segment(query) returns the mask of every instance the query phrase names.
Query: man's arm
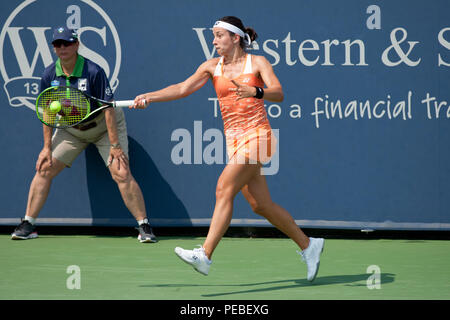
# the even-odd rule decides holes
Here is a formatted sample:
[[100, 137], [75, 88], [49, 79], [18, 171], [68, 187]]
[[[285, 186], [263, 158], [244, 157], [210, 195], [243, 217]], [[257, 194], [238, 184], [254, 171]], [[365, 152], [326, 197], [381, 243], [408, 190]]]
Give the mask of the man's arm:
[[[38, 157], [36, 164], [36, 171], [40, 171], [48, 166], [52, 167], [52, 138], [53, 128], [43, 124], [43, 147]], [[45, 71], [41, 79], [40, 88], [40, 92], [41, 92], [48, 88], [49, 84], [47, 79], [47, 75]]]

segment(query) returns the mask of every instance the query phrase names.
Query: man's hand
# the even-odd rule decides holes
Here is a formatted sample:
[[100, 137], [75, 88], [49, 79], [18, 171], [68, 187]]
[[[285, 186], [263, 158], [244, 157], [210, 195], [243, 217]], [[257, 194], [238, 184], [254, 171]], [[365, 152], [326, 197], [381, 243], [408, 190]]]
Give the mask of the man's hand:
[[117, 162], [117, 169], [120, 170], [121, 166], [129, 167], [129, 161], [127, 157], [123, 151], [120, 147], [115, 148], [111, 147], [110, 150], [110, 154], [108, 160], [108, 166], [110, 165], [114, 165], [113, 162]]
[[52, 153], [50, 148], [43, 148], [40, 153], [37, 160], [36, 165], [36, 171], [40, 172], [40, 171], [52, 166], [53, 165], [52, 160]]

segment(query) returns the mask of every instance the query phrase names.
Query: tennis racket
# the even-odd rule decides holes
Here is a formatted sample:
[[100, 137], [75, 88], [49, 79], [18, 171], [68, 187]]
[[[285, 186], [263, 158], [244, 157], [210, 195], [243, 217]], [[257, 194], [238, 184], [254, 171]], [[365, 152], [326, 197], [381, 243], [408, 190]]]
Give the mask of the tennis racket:
[[[134, 100], [114, 101], [106, 101], [91, 96], [73, 87], [61, 86], [52, 86], [41, 92], [36, 101], [36, 110], [37, 116], [41, 122], [48, 126], [61, 129], [75, 126], [92, 115], [104, 109], [112, 107], [116, 108], [121, 107], [128, 107], [134, 104]], [[91, 111], [91, 100], [104, 105], [92, 111]]]

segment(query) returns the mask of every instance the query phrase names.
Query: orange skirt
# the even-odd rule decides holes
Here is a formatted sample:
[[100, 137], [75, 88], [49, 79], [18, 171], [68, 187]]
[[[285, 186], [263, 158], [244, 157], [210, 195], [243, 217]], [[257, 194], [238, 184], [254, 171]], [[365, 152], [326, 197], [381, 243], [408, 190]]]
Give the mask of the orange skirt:
[[260, 128], [249, 129], [245, 133], [237, 135], [226, 135], [227, 151], [229, 159], [229, 163], [246, 164], [246, 163], [255, 164], [259, 162], [263, 164], [269, 162], [276, 150], [276, 145], [277, 141], [270, 128]]

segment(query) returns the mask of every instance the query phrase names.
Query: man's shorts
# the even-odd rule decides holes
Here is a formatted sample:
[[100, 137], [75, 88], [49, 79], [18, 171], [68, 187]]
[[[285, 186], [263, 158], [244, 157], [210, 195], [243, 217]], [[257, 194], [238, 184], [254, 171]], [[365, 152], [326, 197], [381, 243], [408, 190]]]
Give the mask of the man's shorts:
[[[72, 163], [85, 148], [91, 143], [95, 144], [106, 166], [108, 166], [108, 160], [110, 153], [110, 149], [111, 145], [109, 139], [104, 112], [101, 112], [101, 114], [91, 121], [82, 124], [83, 128], [93, 127], [87, 130], [83, 130], [72, 128], [60, 129], [56, 129], [52, 138], [52, 156], [65, 164], [66, 166], [71, 167]], [[119, 142], [123, 151], [128, 158], [128, 144], [127, 131], [124, 113], [123, 110], [118, 108], [115, 112]]]

